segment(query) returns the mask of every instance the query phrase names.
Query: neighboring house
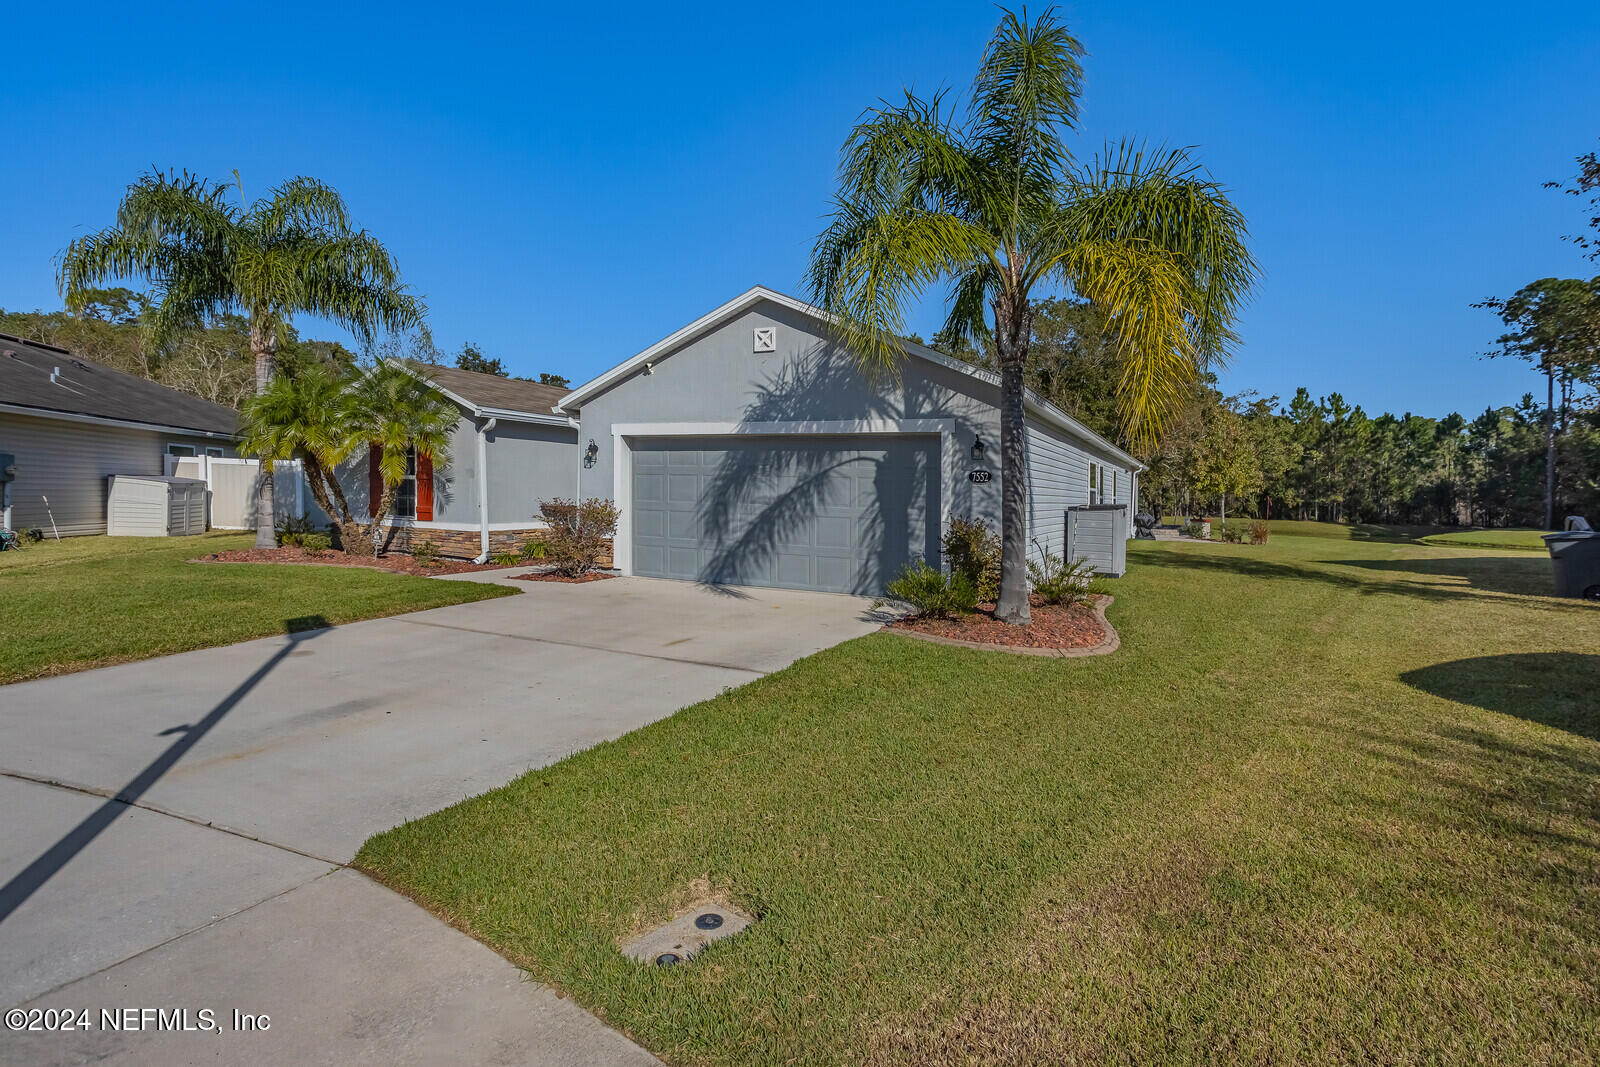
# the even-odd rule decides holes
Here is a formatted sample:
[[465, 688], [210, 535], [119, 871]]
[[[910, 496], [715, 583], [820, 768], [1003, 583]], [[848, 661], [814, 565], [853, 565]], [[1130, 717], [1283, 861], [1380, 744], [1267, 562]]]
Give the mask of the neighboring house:
[[73, 355], [64, 349], [0, 333], [0, 454], [14, 455], [15, 479], [9, 486], [10, 515], [3, 520], [14, 529], [37, 528], [64, 536], [106, 533], [107, 476], [117, 474], [164, 475], [167, 455], [236, 457], [237, 415], [233, 410]]
[[[870, 381], [831, 335], [825, 313], [800, 301], [757, 286], [563, 397], [558, 408], [580, 418], [579, 494], [615, 500], [622, 512], [613, 557], [622, 573], [710, 582], [876, 594], [913, 559], [940, 560], [942, 533], [953, 516], [981, 517], [999, 526], [999, 376], [913, 343], [897, 380]], [[1134, 502], [1141, 463], [1030, 391], [1026, 399], [1030, 552], [1064, 555], [1065, 513], [1069, 506]]]
[[[566, 389], [454, 368], [420, 365], [415, 368], [460, 409], [461, 416], [452, 432], [447, 463], [413, 455], [408, 460], [406, 479], [399, 488], [386, 545], [401, 550], [431, 540], [443, 554], [471, 558], [514, 549], [544, 528], [538, 517], [540, 500], [573, 497], [577, 491], [578, 454], [576, 420], [553, 411]], [[341, 470], [340, 480], [353, 511], [372, 515], [381, 490], [371, 450]]]

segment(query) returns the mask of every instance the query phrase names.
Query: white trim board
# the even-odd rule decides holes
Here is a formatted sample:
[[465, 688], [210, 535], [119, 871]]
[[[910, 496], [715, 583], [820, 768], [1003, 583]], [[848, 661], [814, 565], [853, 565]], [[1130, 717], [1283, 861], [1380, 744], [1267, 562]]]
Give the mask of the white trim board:
[[[765, 300], [831, 326], [837, 325], [835, 317], [813, 305], [762, 286], [755, 286], [568, 393], [556, 405], [557, 412], [572, 407], [581, 408], [582, 403], [626, 379], [640, 368], [717, 325]], [[1025, 409], [1134, 469], [1144, 469], [1145, 465], [1030, 389], [1024, 393]], [[995, 372], [968, 364], [909, 340], [899, 339], [907, 353], [960, 374], [998, 386], [1001, 378]]]
[[637, 438], [787, 436], [821, 437], [830, 436], [940, 436], [940, 530], [948, 528], [954, 485], [952, 478], [959, 465], [955, 439], [956, 419], [943, 419], [826, 421], [749, 423], [703, 422], [620, 423], [611, 426], [613, 445], [613, 476], [612, 499], [619, 509], [618, 527], [613, 542], [613, 567], [623, 575], [632, 575], [632, 448], [629, 441]]

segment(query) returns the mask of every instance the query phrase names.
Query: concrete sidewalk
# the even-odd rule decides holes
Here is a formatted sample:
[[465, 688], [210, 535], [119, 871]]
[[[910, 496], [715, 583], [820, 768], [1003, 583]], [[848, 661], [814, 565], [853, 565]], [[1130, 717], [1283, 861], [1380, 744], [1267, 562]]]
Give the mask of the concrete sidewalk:
[[266, 1033], [0, 1034], [0, 1062], [85, 1062], [105, 1057], [153, 1062], [649, 1062], [653, 1059], [470, 939], [342, 866], [370, 834], [490, 788], [880, 624], [865, 599], [766, 590], [716, 591], [674, 582], [616, 579], [587, 585], [517, 582], [525, 594], [0, 688], [0, 938], [0, 1003], [53, 1009], [166, 1007], [210, 1010], [230, 1030], [234, 1011], [273, 1018]]

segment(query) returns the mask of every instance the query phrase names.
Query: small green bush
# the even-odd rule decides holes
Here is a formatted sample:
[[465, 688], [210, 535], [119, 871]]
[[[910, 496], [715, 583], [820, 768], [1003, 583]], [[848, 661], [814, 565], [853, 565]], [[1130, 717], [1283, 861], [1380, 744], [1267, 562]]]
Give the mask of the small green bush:
[[548, 555], [548, 546], [543, 540], [533, 539], [523, 543], [519, 552], [520, 560], [531, 560], [536, 561], [543, 560]]
[[991, 602], [997, 600], [1000, 586], [1002, 546], [999, 536], [987, 522], [975, 518], [959, 518], [952, 520], [943, 540], [944, 557], [952, 573], [964, 576], [975, 587], [979, 602]]
[[317, 529], [310, 519], [302, 517], [284, 516], [278, 520], [275, 526], [275, 541], [280, 546], [303, 546], [304, 535], [317, 533]]
[[1042, 561], [1030, 560], [1028, 564], [1029, 576], [1033, 589], [1047, 604], [1072, 605], [1087, 602], [1095, 575], [1094, 568], [1086, 557], [1069, 564], [1049, 552], [1044, 552]]
[[924, 561], [919, 560], [907, 566], [900, 576], [888, 584], [887, 591], [891, 598], [910, 604], [916, 615], [944, 618], [956, 614], [972, 613], [979, 601], [977, 589], [966, 575], [954, 572], [947, 578], [941, 571], [930, 566]]
[[521, 557], [516, 552], [502, 552], [492, 556], [491, 560], [496, 566], [505, 567], [510, 567], [518, 565], [521, 561]]
[[1267, 543], [1270, 531], [1268, 523], [1264, 520], [1257, 519], [1251, 521], [1249, 525], [1249, 543], [1253, 545], [1262, 545]]
[[1205, 528], [1203, 523], [1198, 521], [1189, 521], [1184, 528], [1184, 532], [1187, 536], [1192, 538], [1201, 539], [1205, 537]]
[[1229, 520], [1221, 524], [1220, 531], [1221, 540], [1227, 543], [1236, 544], [1242, 544], [1248, 533], [1248, 525], [1245, 520]]
[[317, 556], [327, 552], [332, 546], [332, 539], [329, 535], [322, 533], [306, 533], [298, 535], [300, 539], [299, 543], [304, 552], [310, 555]]
[[424, 539], [421, 543], [414, 545], [411, 550], [412, 558], [420, 565], [427, 566], [437, 561], [440, 553], [438, 545], [432, 539]]

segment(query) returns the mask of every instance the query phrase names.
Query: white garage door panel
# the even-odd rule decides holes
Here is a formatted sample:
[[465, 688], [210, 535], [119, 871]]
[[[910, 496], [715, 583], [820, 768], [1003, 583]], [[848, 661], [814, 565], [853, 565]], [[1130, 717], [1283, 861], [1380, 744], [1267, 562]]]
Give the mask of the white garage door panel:
[[915, 557], [937, 563], [940, 513], [937, 436], [647, 439], [633, 441], [633, 566], [636, 574], [730, 584], [759, 585], [876, 594]]

